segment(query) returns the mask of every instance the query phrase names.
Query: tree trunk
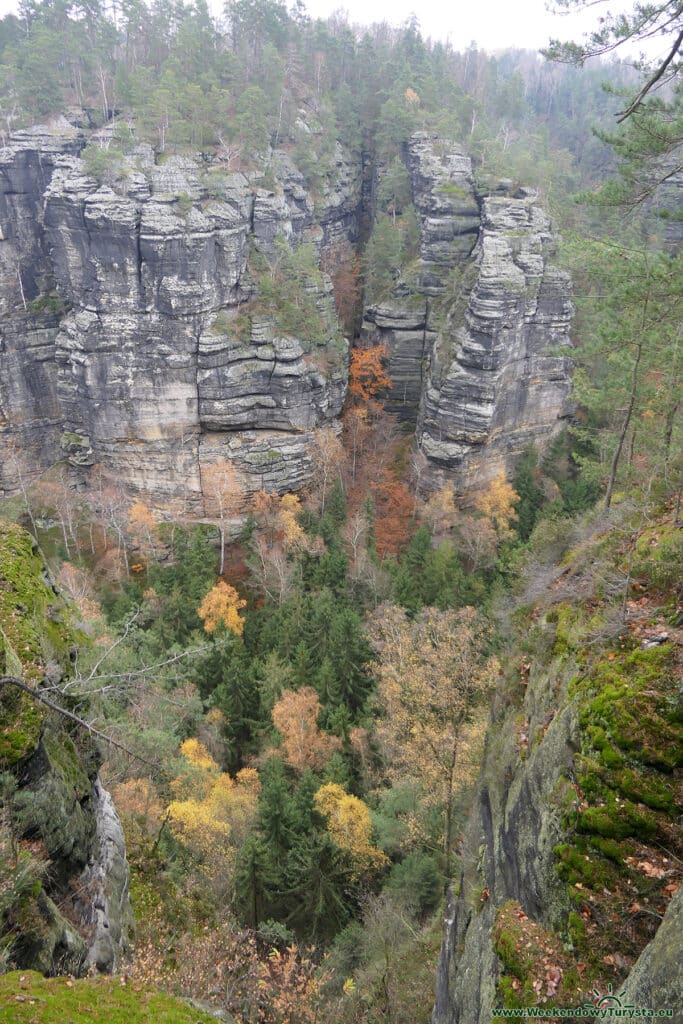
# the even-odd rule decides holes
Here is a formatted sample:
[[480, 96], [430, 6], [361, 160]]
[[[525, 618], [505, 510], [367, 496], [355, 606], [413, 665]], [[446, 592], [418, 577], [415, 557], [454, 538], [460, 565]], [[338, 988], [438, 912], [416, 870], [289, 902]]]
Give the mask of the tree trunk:
[[630, 424], [636, 400], [638, 381], [638, 371], [643, 349], [643, 344], [642, 340], [637, 343], [636, 356], [631, 376], [631, 384], [628, 404], [611, 464], [605, 500], [605, 510], [610, 509], [618, 466], [625, 440]]

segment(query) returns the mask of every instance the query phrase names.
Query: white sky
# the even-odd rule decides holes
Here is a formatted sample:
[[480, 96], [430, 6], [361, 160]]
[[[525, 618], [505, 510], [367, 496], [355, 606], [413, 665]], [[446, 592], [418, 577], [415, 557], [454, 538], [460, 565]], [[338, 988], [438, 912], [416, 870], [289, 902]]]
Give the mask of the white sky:
[[[531, 49], [537, 49], [546, 45], [551, 37], [580, 40], [585, 32], [594, 27], [599, 16], [605, 9], [615, 11], [631, 9], [628, 0], [615, 0], [604, 7], [600, 4], [578, 14], [566, 15], [551, 15], [546, 9], [546, 0], [453, 0], [445, 3], [441, 0], [304, 0], [312, 17], [326, 17], [336, 10], [346, 10], [350, 22], [365, 25], [377, 21], [386, 21], [398, 26], [414, 13], [418, 16], [423, 36], [450, 40], [455, 49], [463, 50], [474, 40], [482, 48], [490, 51], [510, 46]], [[17, 0], [0, 0], [0, 17], [17, 10]], [[217, 14], [222, 10], [223, 0], [209, 0], [209, 5]]]
[[595, 13], [580, 20], [575, 16], [553, 16], [545, 10], [545, 0], [454, 0], [445, 3], [439, 0], [337, 0], [308, 0], [307, 7], [311, 15], [325, 17], [340, 7], [347, 11], [351, 22], [365, 24], [385, 20], [398, 26], [414, 13], [418, 18], [423, 36], [435, 39], [449, 39], [456, 50], [463, 50], [474, 40], [482, 49], [493, 50], [511, 46], [530, 49], [537, 49], [547, 44], [551, 36], [567, 39], [581, 37], [584, 31], [594, 25]]

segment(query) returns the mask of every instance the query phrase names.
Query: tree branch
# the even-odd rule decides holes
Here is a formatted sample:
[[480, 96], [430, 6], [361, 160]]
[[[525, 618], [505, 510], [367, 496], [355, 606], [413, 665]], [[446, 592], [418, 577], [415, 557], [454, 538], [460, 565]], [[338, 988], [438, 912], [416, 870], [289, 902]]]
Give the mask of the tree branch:
[[627, 119], [641, 104], [645, 97], [662, 77], [669, 66], [680, 50], [683, 43], [683, 30], [681, 30], [668, 55], [656, 71], [645, 83], [640, 91], [624, 111], [619, 112], [616, 122], [620, 123]]
[[90, 734], [102, 740], [131, 757], [158, 771], [159, 765], [148, 760], [94, 727], [84, 719], [49, 699], [37, 689], [32, 688], [17, 677], [0, 675], [0, 688], [8, 684], [27, 694], [33, 699], [38, 701], [53, 711], [82, 727]]

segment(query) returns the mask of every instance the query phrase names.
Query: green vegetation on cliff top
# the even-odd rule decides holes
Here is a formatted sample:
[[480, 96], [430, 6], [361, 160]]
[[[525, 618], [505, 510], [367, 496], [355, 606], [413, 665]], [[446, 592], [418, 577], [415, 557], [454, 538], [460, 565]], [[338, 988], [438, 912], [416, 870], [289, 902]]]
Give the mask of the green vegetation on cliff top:
[[[18, 525], [0, 522], [0, 673], [18, 676], [30, 683], [42, 677], [44, 665], [51, 659], [64, 664], [70, 644], [74, 641], [73, 631], [65, 619], [66, 607], [46, 577], [45, 566], [32, 537]], [[44, 714], [26, 694], [6, 688], [0, 693], [2, 720], [0, 730], [0, 767], [8, 767], [25, 758], [35, 749], [40, 733]]]
[[127, 983], [124, 978], [101, 977], [76, 980], [61, 977], [46, 979], [34, 971], [20, 972], [16, 971], [0, 978], [0, 1006], [3, 1024], [115, 1024], [210, 1024], [215, 1018], [176, 999], [136, 983]]

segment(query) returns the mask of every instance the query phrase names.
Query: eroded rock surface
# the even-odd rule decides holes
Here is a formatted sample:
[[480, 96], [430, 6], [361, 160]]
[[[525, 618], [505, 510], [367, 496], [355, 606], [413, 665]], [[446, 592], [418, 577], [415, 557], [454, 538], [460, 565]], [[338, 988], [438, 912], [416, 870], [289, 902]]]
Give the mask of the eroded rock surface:
[[421, 234], [418, 266], [410, 280], [399, 280], [392, 297], [365, 310], [363, 332], [368, 340], [387, 345], [392, 386], [386, 406], [408, 424], [416, 425], [416, 441], [428, 460], [427, 485], [435, 487], [452, 478], [462, 491], [481, 487], [500, 472], [512, 470], [517, 456], [531, 443], [547, 441], [570, 412], [571, 364], [567, 358], [553, 354], [553, 347], [568, 346], [572, 310], [570, 278], [554, 264], [555, 246], [550, 224], [533, 190], [516, 187], [510, 180], [475, 183], [470, 158], [460, 149], [431, 134], [418, 132], [410, 141], [406, 162]]
[[[157, 164], [149, 146], [139, 145], [103, 184], [90, 177], [80, 154], [86, 141], [84, 133], [63, 119], [51, 127], [21, 133], [0, 155], [0, 259], [5, 271], [0, 306], [0, 446], [7, 455], [0, 470], [0, 489], [17, 488], [21, 458], [34, 469], [64, 458], [83, 470], [98, 462], [132, 490], [149, 494], [155, 501], [201, 512], [203, 460], [229, 458], [255, 442], [241, 433], [266, 432], [275, 450], [288, 447], [290, 456], [271, 479], [280, 491], [305, 481], [309, 464], [303, 455], [305, 432], [337, 421], [345, 391], [347, 351], [336, 320], [329, 279], [320, 273], [307, 290], [326, 326], [326, 338], [290, 335], [265, 316], [253, 319], [250, 338], [245, 341], [240, 316], [259, 296], [258, 278], [248, 265], [252, 251], [272, 260], [278, 238], [290, 244], [310, 243], [320, 258], [321, 247], [354, 235], [359, 190], [354, 172], [338, 147], [334, 184], [324, 189], [316, 208], [302, 176], [285, 153], [274, 153], [268, 189], [256, 174], [229, 173], [177, 155]], [[250, 479], [252, 460], [241, 458], [246, 489], [256, 489], [264, 473]]]

